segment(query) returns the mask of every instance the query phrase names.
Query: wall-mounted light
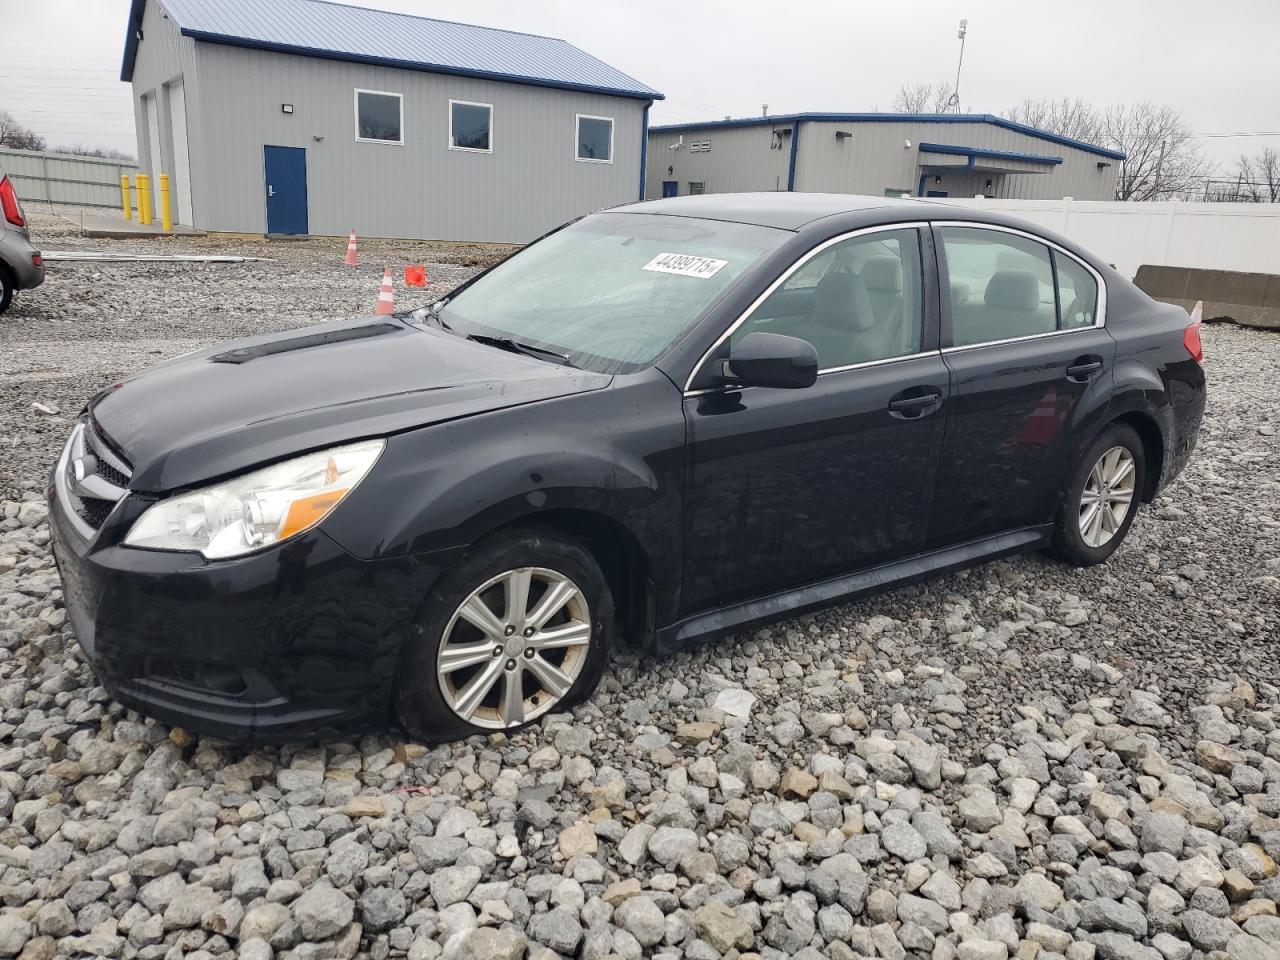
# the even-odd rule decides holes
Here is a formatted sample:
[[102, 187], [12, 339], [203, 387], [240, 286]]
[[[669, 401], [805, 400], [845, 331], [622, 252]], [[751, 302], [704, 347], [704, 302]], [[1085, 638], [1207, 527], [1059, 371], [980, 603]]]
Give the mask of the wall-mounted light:
[[909, 139], [904, 140], [904, 149], [911, 149], [912, 145], [912, 141]]
[[674, 171], [673, 165], [669, 165], [667, 171], [667, 175], [672, 175]]
[[1100, 161], [1096, 163], [1099, 170], [1107, 168], [1113, 165], [1107, 161]]
[[835, 137], [838, 141], [842, 141], [851, 137], [852, 135], [851, 131], [836, 130]]
[[985, 189], [990, 190], [993, 185], [993, 180], [988, 178], [985, 182]]
[[936, 175], [934, 179], [934, 183], [939, 185], [942, 181], [942, 176], [940, 175]]
[[285, 114], [290, 115], [294, 113], [294, 105], [290, 103], [282, 103], [281, 106], [282, 113]]
[[313, 135], [313, 141], [317, 143], [323, 142], [326, 138], [322, 135]]

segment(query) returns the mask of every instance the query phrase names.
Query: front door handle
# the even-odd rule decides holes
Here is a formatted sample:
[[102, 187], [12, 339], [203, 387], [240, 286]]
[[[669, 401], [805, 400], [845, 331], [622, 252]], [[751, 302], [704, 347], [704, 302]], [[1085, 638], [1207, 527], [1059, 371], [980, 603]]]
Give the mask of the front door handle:
[[272, 185], [268, 185], [268, 197], [274, 197], [274, 189]]
[[921, 417], [935, 409], [941, 401], [942, 397], [941, 391], [934, 388], [923, 388], [917, 387], [903, 391], [890, 400], [888, 407], [890, 414], [896, 417], [910, 419]]
[[1074, 382], [1081, 383], [1087, 382], [1092, 376], [1102, 370], [1103, 363], [1101, 358], [1094, 356], [1084, 356], [1076, 359], [1066, 370], [1067, 377]]

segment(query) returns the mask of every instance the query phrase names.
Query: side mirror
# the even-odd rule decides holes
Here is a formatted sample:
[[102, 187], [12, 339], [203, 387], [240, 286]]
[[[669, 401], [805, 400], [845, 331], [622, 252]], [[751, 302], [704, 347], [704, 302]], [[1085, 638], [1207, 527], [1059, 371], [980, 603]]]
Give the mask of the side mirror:
[[795, 389], [809, 387], [815, 383], [818, 370], [818, 359], [815, 347], [806, 340], [784, 335], [753, 331], [732, 347], [730, 355], [723, 365], [724, 376], [731, 381], [751, 386]]

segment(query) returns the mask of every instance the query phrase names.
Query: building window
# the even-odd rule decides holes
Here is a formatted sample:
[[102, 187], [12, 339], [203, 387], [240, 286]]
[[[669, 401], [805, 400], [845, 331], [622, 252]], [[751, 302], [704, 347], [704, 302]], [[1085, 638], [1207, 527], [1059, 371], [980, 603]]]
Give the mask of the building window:
[[705, 182], [699, 181], [690, 181], [689, 186], [688, 195], [701, 195], [705, 193]]
[[355, 89], [355, 139], [360, 142], [403, 144], [403, 96], [398, 93]]
[[601, 162], [612, 163], [613, 132], [613, 118], [584, 115], [578, 114], [577, 118], [576, 147], [576, 159], [582, 161]]
[[449, 141], [450, 149], [484, 153], [492, 153], [492, 104], [450, 100]]

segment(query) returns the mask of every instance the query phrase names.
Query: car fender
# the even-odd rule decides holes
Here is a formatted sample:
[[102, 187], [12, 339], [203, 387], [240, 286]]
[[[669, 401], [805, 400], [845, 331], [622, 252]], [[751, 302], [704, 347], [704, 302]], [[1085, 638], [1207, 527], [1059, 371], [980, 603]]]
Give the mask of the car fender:
[[[382, 457], [358, 490], [324, 522], [324, 531], [357, 558], [406, 557], [448, 563], [477, 540], [512, 523], [568, 510], [598, 516], [620, 526], [641, 550], [654, 577], [658, 596], [678, 596], [684, 428], [678, 393], [666, 378], [656, 374], [649, 384], [567, 397], [431, 426], [389, 438]], [[629, 415], [626, 431], [612, 429], [622, 415]]]

